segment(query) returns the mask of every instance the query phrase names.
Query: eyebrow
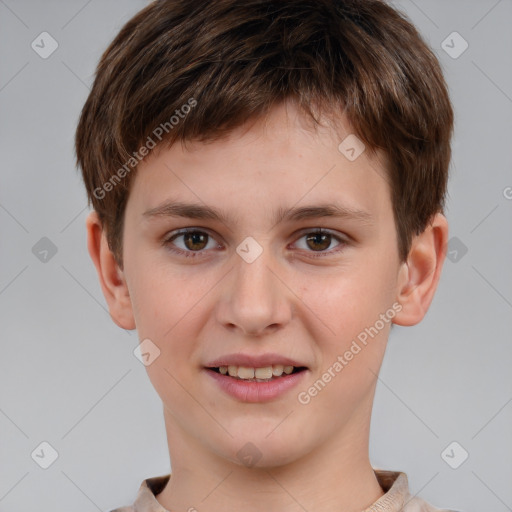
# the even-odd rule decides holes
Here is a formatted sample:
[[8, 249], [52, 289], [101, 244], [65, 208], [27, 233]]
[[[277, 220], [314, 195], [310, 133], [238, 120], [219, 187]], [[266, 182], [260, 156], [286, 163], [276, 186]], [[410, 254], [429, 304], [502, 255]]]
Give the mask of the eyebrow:
[[[299, 207], [285, 208], [282, 207], [278, 208], [273, 217], [273, 226], [284, 221], [297, 221], [327, 217], [331, 217], [357, 221], [363, 224], [370, 225], [374, 225], [374, 218], [372, 214], [366, 211], [332, 203], [323, 204]], [[212, 220], [227, 224], [234, 221], [231, 215], [222, 210], [205, 205], [181, 202], [177, 201], [165, 201], [165, 202], [144, 212], [143, 216], [148, 219], [164, 217], [172, 217], [194, 219], [205, 219]]]

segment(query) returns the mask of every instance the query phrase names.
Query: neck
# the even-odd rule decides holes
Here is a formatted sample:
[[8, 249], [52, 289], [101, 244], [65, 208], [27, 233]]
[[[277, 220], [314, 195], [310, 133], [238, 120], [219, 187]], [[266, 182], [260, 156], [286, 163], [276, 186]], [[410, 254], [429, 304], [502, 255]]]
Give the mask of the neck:
[[181, 431], [175, 436], [167, 423], [168, 445], [173, 447], [171, 455], [172, 466], [171, 477], [166, 487], [157, 497], [158, 502], [169, 511], [176, 512], [199, 510], [210, 512], [221, 512], [238, 509], [248, 512], [299, 512], [320, 510], [324, 512], [359, 512], [367, 508], [380, 498], [384, 493], [378, 482], [368, 457], [368, 429], [354, 427], [351, 432], [345, 432], [334, 440], [330, 439], [304, 456], [288, 464], [248, 468], [204, 451], [204, 446], [189, 438], [185, 440]]

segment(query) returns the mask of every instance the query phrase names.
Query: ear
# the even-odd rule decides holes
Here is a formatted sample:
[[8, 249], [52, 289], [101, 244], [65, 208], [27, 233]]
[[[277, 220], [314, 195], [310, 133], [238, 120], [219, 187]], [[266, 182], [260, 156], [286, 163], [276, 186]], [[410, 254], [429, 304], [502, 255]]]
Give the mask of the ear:
[[124, 275], [108, 245], [105, 233], [96, 211], [92, 211], [88, 216], [86, 220], [88, 251], [97, 271], [101, 287], [108, 306], [111, 317], [118, 326], [124, 329], [131, 330], [135, 329], [135, 324], [131, 301], [128, 289]]
[[448, 234], [448, 223], [443, 214], [439, 213], [432, 218], [431, 222], [423, 232], [413, 238], [407, 261], [402, 264], [399, 272], [397, 301], [402, 305], [402, 309], [393, 319], [393, 323], [404, 326], [410, 326], [419, 323], [424, 317], [431, 303], [439, 281], [446, 253]]

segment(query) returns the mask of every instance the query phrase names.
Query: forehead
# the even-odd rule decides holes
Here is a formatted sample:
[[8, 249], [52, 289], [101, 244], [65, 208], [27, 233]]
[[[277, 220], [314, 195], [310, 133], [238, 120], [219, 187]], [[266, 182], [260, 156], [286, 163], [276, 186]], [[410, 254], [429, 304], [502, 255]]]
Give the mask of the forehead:
[[372, 157], [352, 131], [349, 122], [342, 117], [336, 127], [329, 125], [315, 127], [292, 105], [283, 104], [271, 110], [267, 116], [260, 118], [230, 132], [227, 137], [215, 141], [176, 143], [169, 148], [161, 146], [139, 164], [128, 202], [141, 215], [149, 210], [154, 210], [170, 200], [213, 206], [226, 217], [230, 215], [236, 220], [266, 217], [269, 224], [285, 217], [284, 211], [291, 207], [330, 203], [352, 211], [370, 212], [375, 219], [386, 209], [391, 209], [390, 194], [386, 177], [385, 158], [381, 152]]

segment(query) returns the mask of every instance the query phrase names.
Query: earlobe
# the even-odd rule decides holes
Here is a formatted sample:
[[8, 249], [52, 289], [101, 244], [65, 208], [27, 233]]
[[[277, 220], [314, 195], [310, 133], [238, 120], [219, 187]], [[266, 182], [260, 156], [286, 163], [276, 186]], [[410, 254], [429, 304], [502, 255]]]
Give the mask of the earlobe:
[[433, 218], [431, 222], [421, 234], [414, 236], [407, 260], [401, 267], [399, 272], [397, 301], [402, 305], [402, 310], [394, 317], [393, 322], [398, 325], [409, 326], [419, 323], [424, 317], [431, 303], [439, 281], [446, 254], [446, 250], [448, 234], [448, 224], [445, 216], [438, 212]]
[[120, 327], [124, 329], [131, 330], [136, 328], [130, 296], [125, 277], [108, 245], [105, 233], [103, 227], [96, 211], [92, 211], [88, 216], [86, 220], [87, 238], [88, 250], [91, 258], [96, 268], [101, 287], [109, 309], [112, 320]]

